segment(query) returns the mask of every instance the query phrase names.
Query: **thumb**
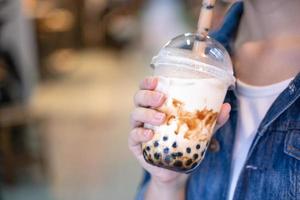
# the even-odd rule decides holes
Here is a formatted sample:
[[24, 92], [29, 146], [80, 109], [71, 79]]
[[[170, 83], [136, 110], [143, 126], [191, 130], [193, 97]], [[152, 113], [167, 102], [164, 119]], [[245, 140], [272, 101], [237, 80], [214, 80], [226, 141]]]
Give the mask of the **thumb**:
[[217, 123], [215, 129], [216, 130], [223, 126], [228, 120], [229, 119], [229, 115], [231, 108], [230, 104], [228, 103], [224, 103], [221, 108], [221, 110], [217, 119]]

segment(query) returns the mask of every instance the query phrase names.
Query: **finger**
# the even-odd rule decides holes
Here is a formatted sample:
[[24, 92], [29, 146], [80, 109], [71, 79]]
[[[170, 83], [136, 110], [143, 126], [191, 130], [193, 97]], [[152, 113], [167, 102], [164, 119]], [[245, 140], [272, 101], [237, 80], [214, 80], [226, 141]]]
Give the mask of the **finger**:
[[221, 110], [217, 120], [217, 127], [221, 127], [222, 126], [226, 123], [229, 118], [229, 114], [231, 109], [231, 107], [229, 103], [224, 103], [221, 108]]
[[[142, 167], [147, 171], [154, 177], [152, 178], [156, 177], [160, 180], [166, 182], [171, 178], [175, 176], [177, 176], [180, 174], [177, 172], [173, 171], [159, 167], [152, 165], [146, 162], [142, 154], [139, 154], [136, 158]], [[185, 175], [183, 174], [182, 174], [180, 175]]]
[[162, 105], [166, 98], [164, 94], [160, 92], [147, 90], [140, 90], [135, 94], [134, 101], [134, 102], [136, 106], [150, 107], [154, 107], [154, 108], [158, 107]]
[[141, 144], [150, 140], [153, 136], [153, 132], [149, 129], [139, 128], [134, 128], [130, 133], [128, 141], [128, 145], [133, 154], [136, 158], [143, 168], [150, 172], [152, 171], [155, 166], [153, 166], [149, 164], [145, 161], [143, 156]]
[[145, 160], [143, 156], [141, 144], [148, 141], [152, 139], [153, 135], [153, 133], [151, 130], [142, 128], [136, 128], [131, 131], [128, 141], [129, 148], [132, 152], [133, 154], [144, 169], [150, 173], [156, 176], [161, 180], [167, 182], [171, 178], [178, 175], [178, 172], [176, 172], [165, 169], [155, 166], [148, 164]]
[[154, 125], [159, 125], [163, 123], [165, 119], [166, 115], [165, 114], [152, 109], [149, 109], [141, 107], [136, 107], [138, 108], [135, 108], [131, 115], [132, 120], [137, 121], [144, 123], [148, 123]]
[[164, 169], [148, 164], [145, 160], [143, 156], [141, 144], [146, 142], [152, 139], [153, 135], [153, 133], [150, 129], [138, 128], [134, 128], [130, 133], [128, 141], [128, 145], [133, 154], [144, 169], [151, 173], [151, 172], [155, 171], [159, 171], [161, 169], [162, 171], [166, 171], [168, 170]]
[[128, 144], [129, 148], [137, 158], [141, 155], [142, 155], [141, 144], [141, 143], [149, 141], [153, 137], [153, 133], [152, 130], [148, 129], [140, 128], [135, 128], [130, 132], [128, 140]]
[[141, 81], [140, 85], [140, 89], [145, 90], [154, 90], [156, 87], [158, 82], [158, 78], [154, 77], [147, 77]]

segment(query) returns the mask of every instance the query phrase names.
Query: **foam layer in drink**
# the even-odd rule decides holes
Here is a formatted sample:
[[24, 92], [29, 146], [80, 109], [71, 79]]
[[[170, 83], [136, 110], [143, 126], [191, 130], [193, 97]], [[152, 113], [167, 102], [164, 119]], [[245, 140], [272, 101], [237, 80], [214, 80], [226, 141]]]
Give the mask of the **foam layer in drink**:
[[155, 134], [152, 140], [143, 145], [143, 151], [146, 161], [152, 164], [177, 171], [181, 171], [186, 172], [191, 170], [197, 166], [203, 158], [214, 129], [215, 123], [223, 101], [227, 88], [221, 81], [215, 78], [203, 78], [199, 79], [175, 78], [159, 77], [159, 83], [156, 90], [164, 93], [168, 97], [165, 103], [158, 110], [166, 114], [166, 121], [160, 126], [153, 126], [145, 123], [145, 127], [153, 130]]

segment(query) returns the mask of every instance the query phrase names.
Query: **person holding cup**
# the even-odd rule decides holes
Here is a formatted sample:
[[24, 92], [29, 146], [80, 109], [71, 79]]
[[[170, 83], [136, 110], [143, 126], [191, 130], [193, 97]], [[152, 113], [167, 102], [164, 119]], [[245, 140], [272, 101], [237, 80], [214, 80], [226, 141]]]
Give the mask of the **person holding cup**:
[[300, 114], [300, 25], [300, 17], [297, 11], [300, 9], [300, 1], [266, 0], [259, 1], [249, 0], [243, 2], [235, 3], [228, 12], [221, 29], [209, 35], [224, 45], [230, 53], [233, 61], [235, 76], [237, 80], [235, 89], [227, 92], [224, 103], [221, 107], [217, 117], [216, 131], [211, 141], [207, 154], [201, 164], [189, 175], [151, 165], [144, 160], [142, 145], [154, 137], [153, 131], [144, 127], [144, 123], [156, 126], [165, 123], [166, 113], [157, 111], [165, 102], [167, 98], [165, 93], [157, 91], [157, 87], [160, 83], [160, 79], [156, 77], [149, 77], [143, 80], [134, 98], [136, 107], [132, 114], [132, 121], [133, 129], [129, 136], [129, 147], [142, 166], [146, 171], [142, 184], [137, 195], [137, 199], [248, 199], [300, 199], [300, 143]]

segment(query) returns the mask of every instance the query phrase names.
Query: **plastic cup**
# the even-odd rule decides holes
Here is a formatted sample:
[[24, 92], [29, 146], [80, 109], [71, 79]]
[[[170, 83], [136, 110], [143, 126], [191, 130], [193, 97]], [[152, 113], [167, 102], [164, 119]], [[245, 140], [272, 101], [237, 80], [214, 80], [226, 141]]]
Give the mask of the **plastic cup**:
[[[148, 124], [144, 124], [144, 127], [154, 130], [154, 137], [149, 141], [142, 144], [143, 154], [146, 161], [151, 164], [160, 167], [166, 168], [174, 171], [188, 173], [194, 170], [201, 162], [204, 157], [214, 131], [215, 124], [226, 94], [228, 88], [234, 84], [235, 80], [230, 56], [222, 45], [213, 39], [208, 37], [204, 38], [196, 34], [187, 33], [179, 36], [167, 43], [152, 60], [151, 66], [154, 68], [154, 75], [159, 78], [158, 85], [155, 90], [162, 92], [167, 96], [165, 103], [156, 110], [166, 113], [166, 120], [161, 126], [155, 126]], [[205, 50], [202, 54], [195, 54], [193, 50], [194, 45], [200, 41], [206, 43]]]

